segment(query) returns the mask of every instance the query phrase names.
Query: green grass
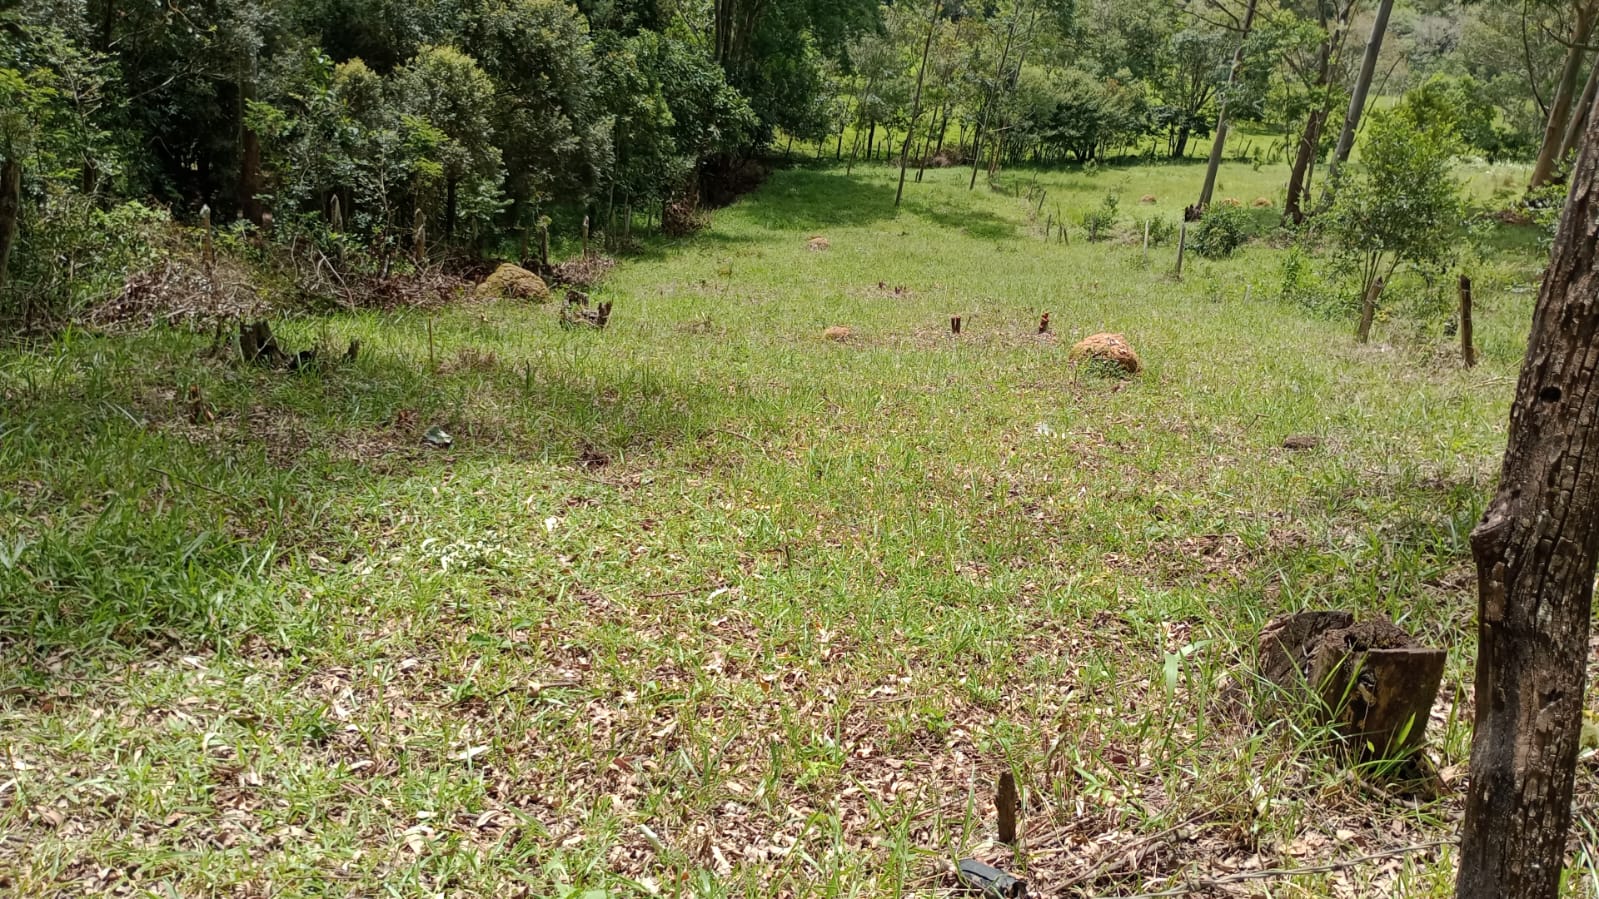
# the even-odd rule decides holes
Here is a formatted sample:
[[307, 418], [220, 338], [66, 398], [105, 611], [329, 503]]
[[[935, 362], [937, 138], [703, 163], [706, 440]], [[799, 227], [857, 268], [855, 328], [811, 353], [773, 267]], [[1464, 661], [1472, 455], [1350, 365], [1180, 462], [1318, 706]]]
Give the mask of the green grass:
[[[608, 332], [564, 332], [551, 308], [468, 303], [434, 313], [344, 314], [281, 323], [287, 345], [363, 343], [358, 362], [297, 375], [204, 360], [205, 337], [172, 330], [117, 338], [71, 332], [46, 345], [0, 352], [0, 888], [30, 897], [131, 891], [139, 895], [881, 895], [945, 893], [948, 862], [972, 853], [1022, 872], [1046, 895], [1105, 863], [1080, 895], [1138, 892], [1253, 865], [1293, 867], [1451, 836], [1460, 801], [1393, 798], [1324, 757], [1311, 732], [1256, 731], [1233, 712], [1226, 683], [1268, 617], [1330, 605], [1391, 616], [1451, 654], [1431, 756], [1450, 771], [1467, 751], [1473, 596], [1466, 539], [1493, 482], [1539, 260], [1508, 255], [1483, 274], [1477, 301], [1482, 365], [1462, 372], [1436, 325], [1394, 316], [1369, 348], [1352, 344], [1352, 323], [1277, 299], [1281, 252], [1262, 244], [1170, 277], [1174, 251], [1125, 236], [1149, 210], [1176, 218], [1202, 170], [1178, 165], [1037, 175], [1075, 233], [1047, 244], [1021, 198], [966, 184], [962, 170], [930, 171], [896, 213], [887, 167], [789, 169], [685, 243], [652, 245], [617, 268], [598, 294], [617, 306]], [[1428, 849], [1382, 864], [1263, 882], [1279, 896], [1448, 895], [1452, 854]], [[1075, 371], [1064, 358], [1072, 340], [1103, 329], [1127, 334], [1148, 367], [1130, 382]], [[992, 783], [1009, 766], [1027, 793], [1023, 851], [993, 846]], [[1218, 194], [1248, 200], [1280, 190], [1283, 170], [1228, 164]], [[1077, 220], [1109, 190], [1122, 194], [1123, 236], [1089, 245]], [[419, 443], [433, 423], [456, 436], [448, 451]], [[1322, 448], [1290, 454], [1283, 437], [1319, 434]], [[1592, 776], [1583, 771], [1580, 813], [1592, 833]], [[191, 384], [216, 418], [189, 419]], [[832, 324], [852, 329], [842, 344], [820, 338]], [[1034, 334], [1047, 310], [1056, 338]]]

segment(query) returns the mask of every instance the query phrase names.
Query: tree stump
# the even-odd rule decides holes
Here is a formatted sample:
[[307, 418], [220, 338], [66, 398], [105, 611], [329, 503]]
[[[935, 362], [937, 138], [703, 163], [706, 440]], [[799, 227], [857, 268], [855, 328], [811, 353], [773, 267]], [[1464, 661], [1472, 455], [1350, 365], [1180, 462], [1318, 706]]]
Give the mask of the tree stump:
[[239, 328], [239, 344], [242, 358], [245, 362], [274, 366], [281, 365], [287, 357], [278, 344], [266, 320], [252, 322], [241, 322]]
[[1347, 611], [1314, 611], [1280, 616], [1268, 624], [1260, 636], [1259, 675], [1279, 689], [1278, 700], [1262, 704], [1262, 718], [1283, 716], [1283, 700], [1296, 700], [1310, 707], [1317, 721], [1332, 724], [1359, 761], [1405, 759], [1423, 746], [1427, 722], [1441, 682], [1445, 659], [1444, 650], [1419, 646], [1413, 638], [1391, 622], [1381, 619], [1359, 622]]

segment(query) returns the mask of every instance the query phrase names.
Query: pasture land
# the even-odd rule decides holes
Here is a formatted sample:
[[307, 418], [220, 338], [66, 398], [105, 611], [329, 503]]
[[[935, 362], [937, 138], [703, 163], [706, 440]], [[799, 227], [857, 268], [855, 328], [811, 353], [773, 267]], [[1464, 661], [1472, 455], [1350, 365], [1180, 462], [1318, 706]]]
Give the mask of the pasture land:
[[[617, 309], [606, 332], [563, 331], [552, 308], [467, 301], [434, 311], [340, 313], [281, 322], [288, 345], [362, 343], [358, 361], [294, 374], [242, 368], [201, 358], [208, 336], [170, 330], [116, 337], [79, 333], [0, 356], [0, 884], [15, 896], [945, 895], [950, 861], [970, 853], [1018, 872], [1042, 895], [1127, 895], [1266, 868], [1299, 868], [1451, 838], [1460, 816], [1458, 796], [1394, 793], [1326, 759], [1312, 731], [1253, 729], [1228, 686], [1263, 622], [1282, 611], [1333, 606], [1389, 616], [1451, 653], [1430, 753], [1447, 786], [1467, 752], [1475, 600], [1467, 537], [1493, 484], [1541, 259], [1519, 238], [1476, 271], [1479, 367], [1463, 371], [1426, 290], [1399, 290], [1372, 346], [1356, 346], [1339, 308], [1281, 299], [1283, 251], [1266, 238], [1224, 261], [1190, 257], [1178, 282], [1170, 242], [1142, 254], [1141, 219], [1177, 220], [1202, 171], [1191, 165], [1038, 174], [1045, 214], [956, 170], [931, 170], [896, 213], [887, 167], [787, 169], [686, 243], [650, 244], [617, 267], [598, 293]], [[1432, 846], [1341, 869], [1240, 883], [1238, 896], [1447, 896], [1452, 850]], [[1126, 334], [1148, 368], [1125, 382], [1068, 366], [1069, 343], [1099, 330]], [[1023, 785], [1024, 841], [1016, 854], [995, 844], [991, 785], [1006, 766]], [[1570, 894], [1592, 892], [1596, 791], [1583, 768]], [[1274, 199], [1283, 169], [1229, 163], [1217, 196]], [[1088, 243], [1079, 219], [1114, 191], [1121, 223], [1112, 240]], [[1070, 243], [1042, 235], [1057, 209], [1071, 222]], [[419, 440], [435, 424], [455, 437], [447, 450]], [[1294, 433], [1322, 438], [1315, 450], [1282, 449]]]

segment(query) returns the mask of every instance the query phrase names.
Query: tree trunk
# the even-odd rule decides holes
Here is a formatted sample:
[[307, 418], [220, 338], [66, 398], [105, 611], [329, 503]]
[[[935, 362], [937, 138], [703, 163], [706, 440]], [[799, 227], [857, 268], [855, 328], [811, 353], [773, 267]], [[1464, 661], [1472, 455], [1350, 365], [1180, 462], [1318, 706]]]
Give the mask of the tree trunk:
[[[924, 140], [921, 154], [918, 163], [918, 169], [916, 177], [916, 183], [922, 183], [926, 167], [930, 159], [934, 154], [933, 146], [934, 136], [940, 127], [938, 123], [939, 114], [936, 110], [929, 118], [929, 128]], [[947, 110], [947, 106], [942, 108]]]
[[972, 150], [973, 164], [968, 190], [974, 189], [982, 152], [982, 143], [999, 91], [999, 82], [1004, 76], [1015, 34], [1016, 27], [1020, 20], [1021, 10], [1019, 5], [1013, 12], [1007, 28], [1006, 39], [995, 74], [995, 84], [986, 97], [975, 130]]
[[[1227, 97], [1224, 93], [1219, 104], [1216, 129], [1198, 204], [1201, 209], [1206, 208], [1211, 201], [1220, 163], [1222, 159], [1228, 130], [1227, 113]], [[1242, 64], [1245, 47], [1251, 31], [1257, 7], [1257, 0], [1249, 0], [1241, 28], [1239, 44], [1234, 53], [1228, 79], [1228, 89], [1236, 82]]]
[[243, 129], [243, 139], [239, 185], [240, 207], [244, 218], [259, 226], [264, 222], [264, 207], [259, 198], [261, 187], [260, 161], [261, 157], [259, 138], [253, 130], [247, 128]]
[[1357, 342], [1364, 344], [1369, 341], [1370, 330], [1374, 320], [1377, 301], [1385, 285], [1383, 277], [1376, 277], [1369, 286], [1363, 297], [1361, 315], [1357, 329]]
[[933, 0], [930, 12], [930, 16], [913, 99], [912, 111], [901, 153], [899, 178], [896, 193], [895, 208], [901, 204], [907, 169], [909, 149], [914, 139], [921, 109], [921, 99], [930, 47], [937, 28], [939, 11], [941, 0]]
[[1475, 685], [1476, 717], [1456, 892], [1457, 899], [1556, 899], [1566, 850], [1581, 725], [1595, 564], [1599, 556], [1599, 126], [1598, 118], [1589, 123], [1571, 180], [1567, 202], [1534, 313], [1529, 344], [1511, 412], [1508, 439], [1498, 490], [1470, 540], [1478, 572], [1478, 656]]
[[1284, 209], [1284, 218], [1296, 225], [1305, 221], [1304, 202], [1309, 196], [1311, 167], [1317, 153], [1321, 136], [1321, 131], [1327, 115], [1327, 109], [1319, 109], [1310, 111], [1290, 175]]
[[876, 126], [875, 119], [869, 123], [869, 130], [867, 139], [866, 154], [866, 158], [869, 163], [872, 160]]
[[1546, 128], [1528, 187], [1536, 189], [1552, 181], [1560, 161], [1560, 151], [1574, 103], [1586, 49], [1585, 45], [1593, 29], [1593, 10], [1588, 4], [1578, 7], [1565, 60], [1546, 122]]
[[446, 243], [453, 240], [457, 209], [458, 187], [458, 179], [452, 177], [447, 179], [444, 230], [444, 236]]
[[1581, 98], [1569, 120], [1558, 154], [1559, 161], [1563, 162], [1570, 158], [1587, 126], [1591, 116], [1596, 97], [1599, 93], [1599, 57], [1596, 57], [1594, 65], [1591, 69]]
[[97, 50], [105, 54], [111, 50], [115, 36], [116, 0], [103, 0], [100, 19]]
[[[1320, 140], [1330, 111], [1325, 104], [1310, 110], [1291, 172], [1285, 203], [1284, 219], [1297, 225], [1302, 223], [1305, 216], [1304, 207], [1309, 198], [1310, 186], [1315, 160], [1319, 154]], [[1324, 15], [1321, 25], [1325, 35], [1317, 51], [1317, 72], [1315, 87], [1318, 91], [1327, 89], [1332, 77], [1332, 63], [1335, 39], [1341, 49], [1348, 17], [1353, 8], [1353, 2], [1343, 5], [1334, 25], [1327, 22]]]
[[1333, 158], [1329, 166], [1327, 180], [1327, 194], [1323, 206], [1330, 201], [1331, 191], [1336, 189], [1336, 180], [1339, 166], [1347, 160], [1352, 149], [1356, 131], [1363, 112], [1385, 35], [1394, 0], [1380, 0], [1370, 36]]
[[5, 297], [4, 289], [7, 282], [8, 263], [18, 230], [20, 214], [21, 163], [15, 159], [6, 159], [0, 166], [0, 298]]

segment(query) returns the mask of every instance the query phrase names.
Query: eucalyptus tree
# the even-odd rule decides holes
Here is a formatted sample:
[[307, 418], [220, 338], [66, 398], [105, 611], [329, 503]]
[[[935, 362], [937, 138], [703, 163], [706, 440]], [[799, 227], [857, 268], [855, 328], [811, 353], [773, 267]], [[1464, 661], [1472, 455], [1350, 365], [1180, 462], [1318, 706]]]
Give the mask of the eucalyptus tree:
[[[1591, 98], [1588, 106], [1578, 107], [1578, 100], [1587, 56], [1599, 17], [1599, 0], [1564, 0], [1559, 4], [1569, 22], [1569, 32], [1557, 41], [1564, 49], [1564, 58], [1548, 108], [1544, 132], [1530, 178], [1530, 187], [1537, 188], [1549, 183], [1556, 175], [1558, 166], [1563, 162], [1562, 152], [1574, 146], [1580, 126], [1591, 108], [1592, 91], [1582, 90]], [[1579, 119], [1575, 129], [1572, 120], [1575, 114]], [[1599, 75], [1596, 71], [1589, 79], [1590, 83]]]

